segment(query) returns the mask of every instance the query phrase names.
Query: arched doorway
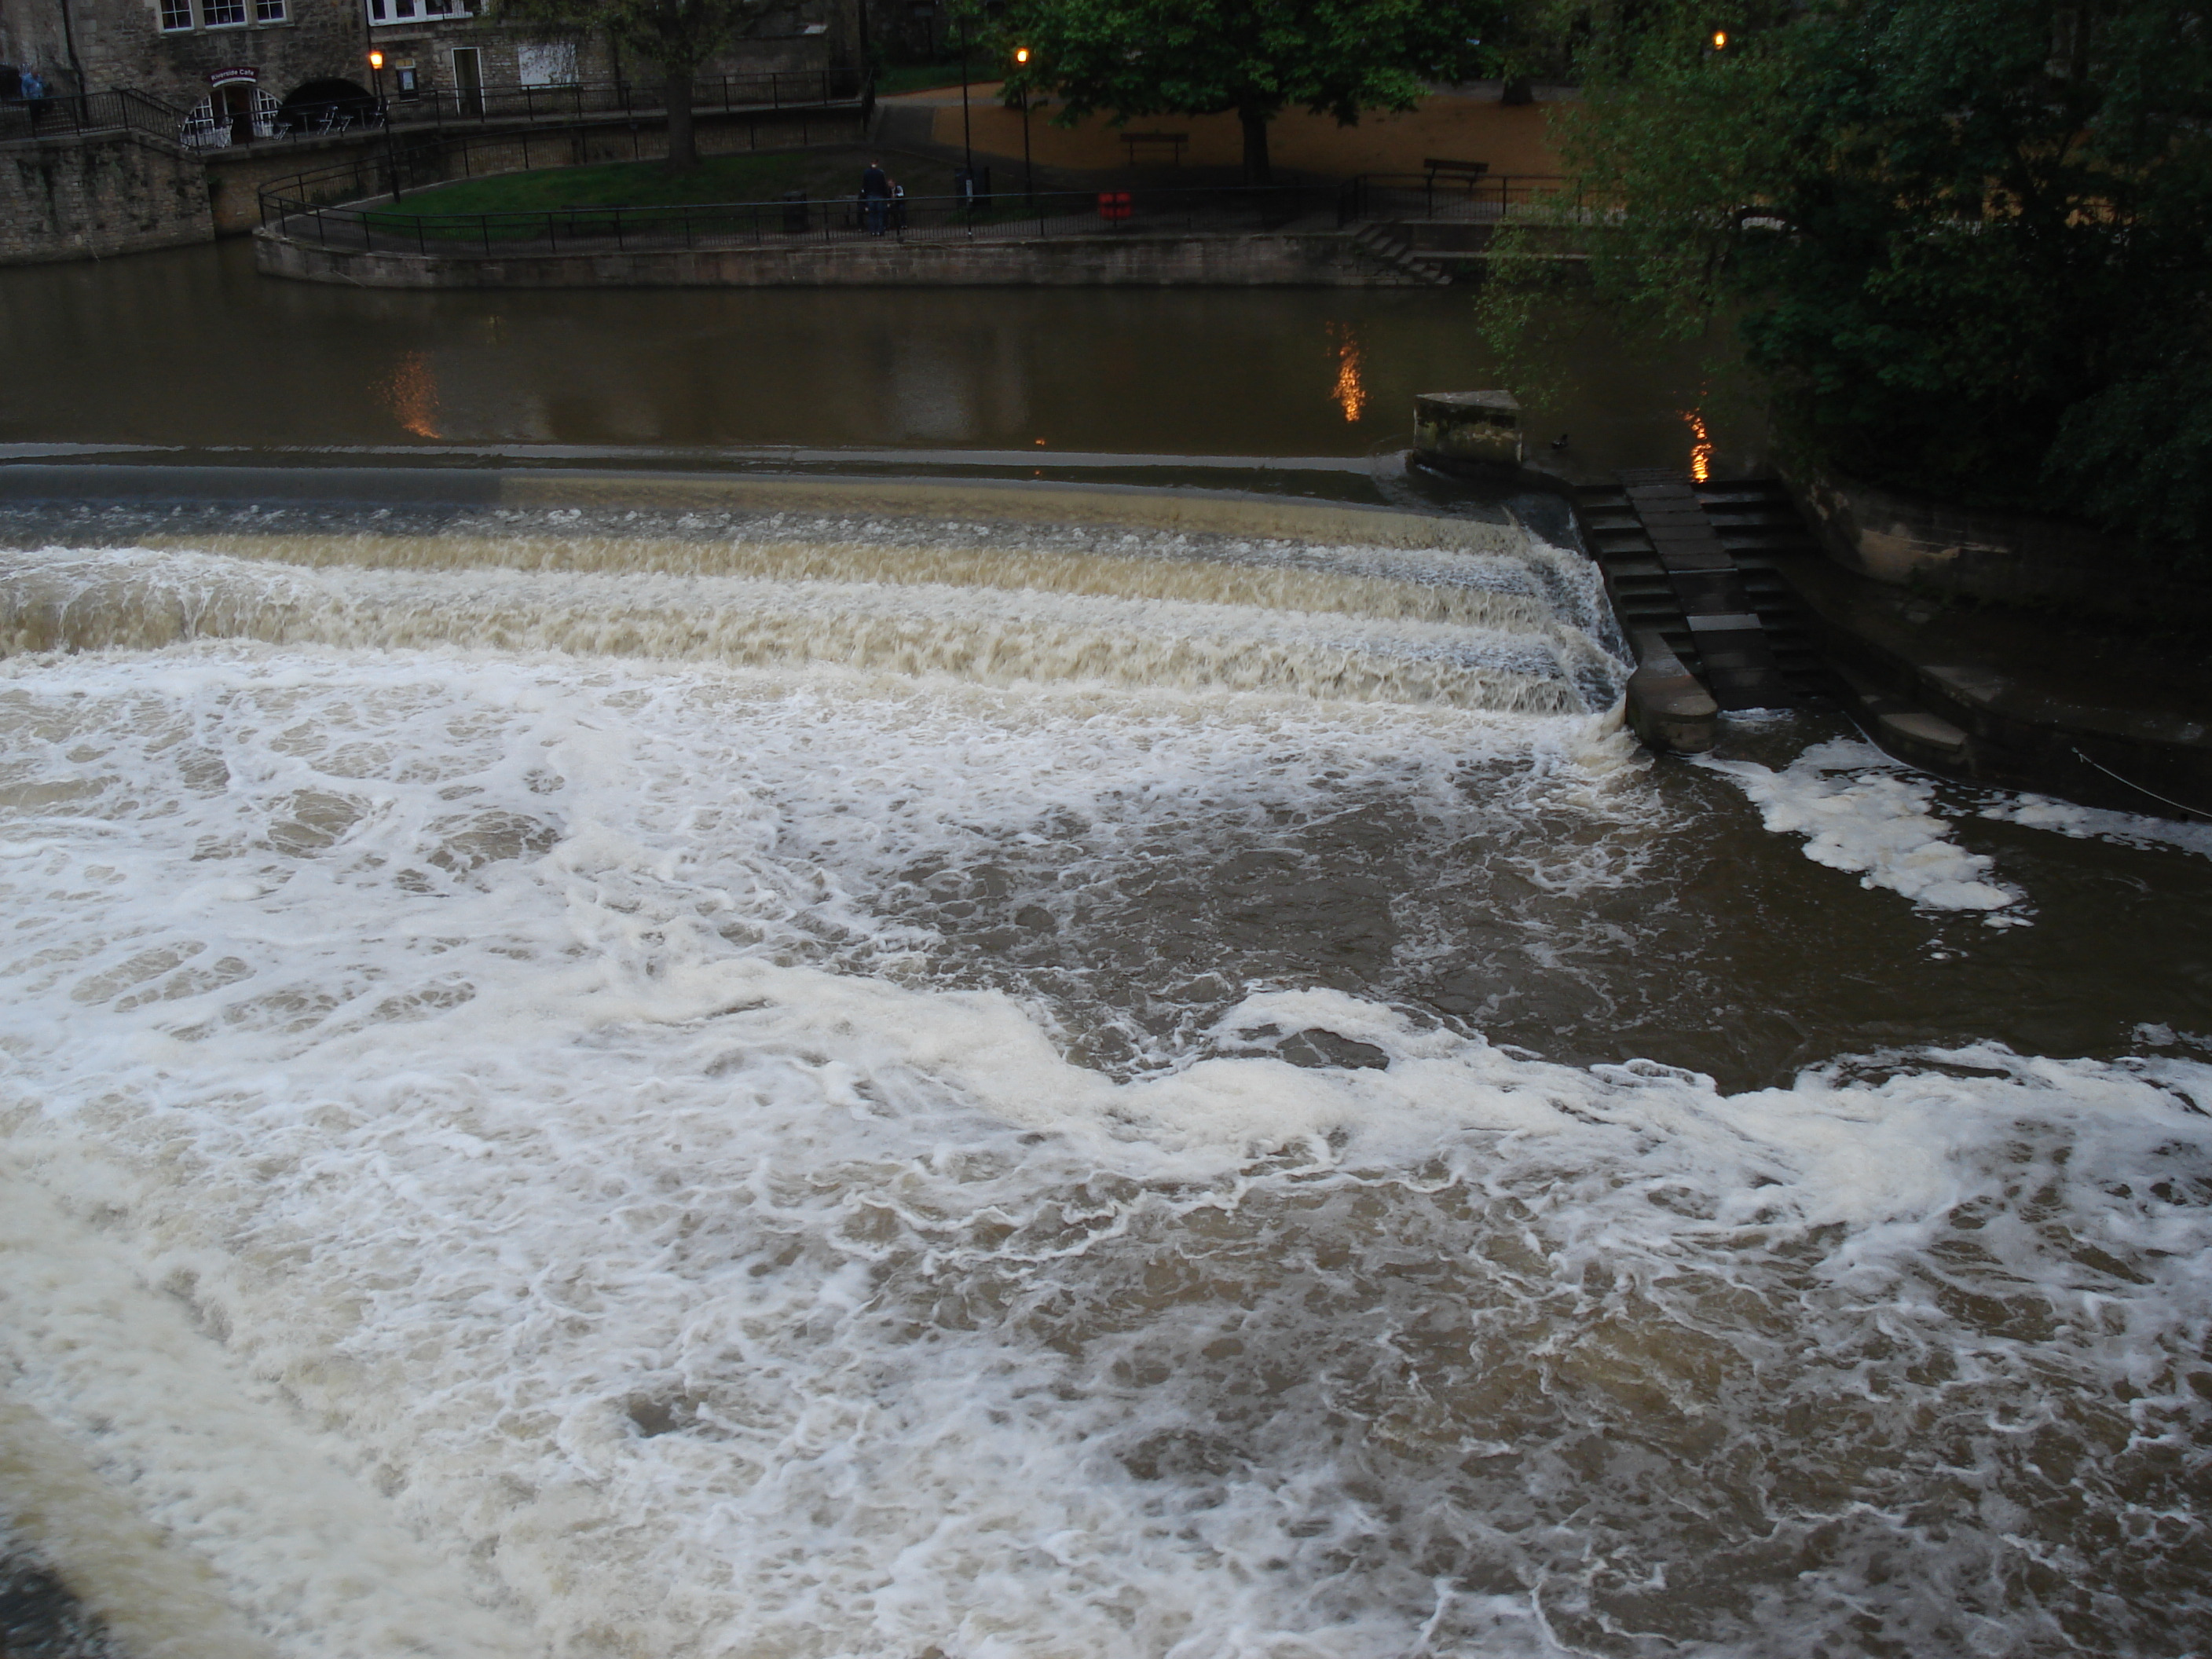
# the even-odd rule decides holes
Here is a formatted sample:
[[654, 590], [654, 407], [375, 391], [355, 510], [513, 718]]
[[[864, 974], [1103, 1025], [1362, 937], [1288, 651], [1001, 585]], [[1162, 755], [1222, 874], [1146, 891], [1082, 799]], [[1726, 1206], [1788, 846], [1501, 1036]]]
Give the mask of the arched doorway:
[[228, 128], [231, 143], [242, 144], [251, 142], [255, 136], [253, 123], [256, 109], [258, 86], [254, 81], [236, 77], [212, 85], [210, 94], [210, 118], [216, 128]]
[[349, 125], [366, 125], [375, 111], [375, 100], [370, 92], [354, 82], [338, 78], [307, 82], [289, 94], [280, 106], [281, 117], [296, 131], [314, 133]]

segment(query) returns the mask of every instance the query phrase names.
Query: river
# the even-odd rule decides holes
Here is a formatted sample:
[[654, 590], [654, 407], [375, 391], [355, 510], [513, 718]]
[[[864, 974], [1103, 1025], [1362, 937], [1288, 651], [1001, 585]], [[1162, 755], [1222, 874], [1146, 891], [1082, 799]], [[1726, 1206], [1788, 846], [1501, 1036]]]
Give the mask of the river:
[[[1489, 501], [1434, 520], [1305, 517], [1285, 489], [1394, 500], [1387, 413], [1346, 421], [1300, 340], [1351, 327], [1377, 404], [1466, 368], [1436, 295], [958, 295], [963, 386], [939, 429], [882, 416], [897, 389], [916, 296], [367, 296], [252, 285], [228, 249], [0, 279], [86, 319], [176, 303], [209, 337], [151, 346], [138, 397], [57, 380], [49, 416], [10, 397], [5, 441], [276, 453], [325, 446], [696, 464], [698, 448], [850, 447], [1071, 451], [1310, 461], [1185, 471], [1267, 493], [1180, 524], [1150, 494], [1026, 515], [992, 501], [916, 519], [871, 499], [510, 505], [9, 505], [0, 510], [0, 881], [9, 916], [0, 1155], [0, 1503], [19, 1557], [46, 1563], [130, 1654], [1034, 1656], [2177, 1653], [2207, 1638], [2204, 1431], [2212, 1412], [2212, 831], [1930, 781], [1817, 714], [1737, 716], [1710, 762], [1655, 762], [1618, 728], [1619, 647], [1588, 562]], [[228, 344], [264, 395], [188, 410], [179, 390]], [[411, 438], [383, 387], [411, 351], [436, 391]], [[1671, 394], [1619, 428], [1625, 452], [1680, 439]], [[161, 296], [159, 273], [247, 297], [207, 312]], [[1071, 314], [1176, 341], [1121, 357]], [[534, 348], [471, 359], [471, 330], [536, 330]], [[87, 323], [83, 349], [127, 382], [124, 343]], [[1241, 349], [1267, 396], [1226, 395]]]

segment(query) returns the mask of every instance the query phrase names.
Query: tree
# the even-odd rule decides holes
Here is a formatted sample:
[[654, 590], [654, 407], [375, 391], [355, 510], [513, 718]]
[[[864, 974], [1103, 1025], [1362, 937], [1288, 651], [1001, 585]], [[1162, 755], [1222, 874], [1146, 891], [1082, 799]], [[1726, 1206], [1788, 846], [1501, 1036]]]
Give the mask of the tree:
[[[1820, 0], [1808, 7], [1658, 0], [1598, 27], [1583, 55], [1584, 98], [1556, 130], [1583, 203], [1597, 206], [1575, 230], [1601, 301], [1654, 338], [1731, 340], [1773, 388], [1790, 438], [1814, 459], [1869, 480], [1946, 499], [2088, 515], [2147, 545], [2212, 542], [2212, 15], [2177, 0]], [[1503, 283], [1485, 301], [1493, 336], [1507, 337], [1529, 321], [1534, 280]], [[1533, 228], [1505, 232], [1499, 250], [1528, 249]]]
[[1051, 94], [1064, 104], [1054, 120], [1064, 125], [1103, 109], [1118, 123], [1139, 115], [1236, 113], [1243, 129], [1244, 177], [1252, 185], [1271, 182], [1267, 125], [1284, 109], [1300, 106], [1352, 125], [1365, 109], [1412, 109], [1430, 80], [1456, 78], [1474, 58], [1484, 23], [1499, 9], [1494, 0], [1016, 0], [1001, 21], [1007, 38], [1031, 49], [1030, 63], [1007, 78], [1010, 94]]
[[495, 17], [602, 33], [618, 47], [655, 62], [665, 76], [669, 168], [682, 172], [698, 166], [693, 112], [693, 82], [697, 70], [754, 20], [778, 7], [775, 0], [495, 0]]

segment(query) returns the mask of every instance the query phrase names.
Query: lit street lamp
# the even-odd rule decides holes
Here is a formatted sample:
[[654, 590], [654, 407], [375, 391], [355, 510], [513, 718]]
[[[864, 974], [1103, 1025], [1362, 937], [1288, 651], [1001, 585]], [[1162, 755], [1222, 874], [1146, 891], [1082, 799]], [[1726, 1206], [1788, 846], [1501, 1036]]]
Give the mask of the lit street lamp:
[[392, 198], [395, 204], [401, 199], [401, 188], [398, 171], [386, 106], [382, 89], [381, 74], [386, 56], [381, 50], [373, 49], [367, 55], [374, 79], [376, 117], [384, 131], [386, 157]]
[[[1023, 126], [1025, 200], [1033, 201], [1033, 174], [1032, 171], [1030, 125], [1030, 105], [1025, 86], [1019, 93]], [[1025, 69], [1032, 55], [1027, 46], [1017, 46], [1013, 54], [1013, 61], [1018, 70]]]

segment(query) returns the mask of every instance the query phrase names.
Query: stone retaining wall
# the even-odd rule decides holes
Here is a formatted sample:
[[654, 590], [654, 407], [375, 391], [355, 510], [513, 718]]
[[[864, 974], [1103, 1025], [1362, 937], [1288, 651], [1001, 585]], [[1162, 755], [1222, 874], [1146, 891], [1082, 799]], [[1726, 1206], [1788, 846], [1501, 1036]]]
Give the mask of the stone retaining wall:
[[1362, 261], [1348, 234], [1329, 232], [1194, 235], [1097, 235], [1026, 240], [842, 242], [699, 251], [560, 252], [511, 257], [362, 252], [292, 241], [264, 231], [256, 234], [256, 264], [264, 274], [368, 287], [455, 288], [931, 286], [1416, 286], [1403, 272]]
[[0, 147], [0, 264], [25, 264], [100, 257], [212, 240], [214, 234], [207, 179], [200, 158], [180, 147], [136, 131], [25, 141]]
[[1802, 471], [1784, 477], [1826, 553], [1845, 569], [1881, 583], [2016, 605], [2081, 609], [2128, 620], [2212, 614], [2201, 585], [2177, 583], [2165, 572], [2090, 526], [2017, 513], [1927, 501], [1841, 476]]

